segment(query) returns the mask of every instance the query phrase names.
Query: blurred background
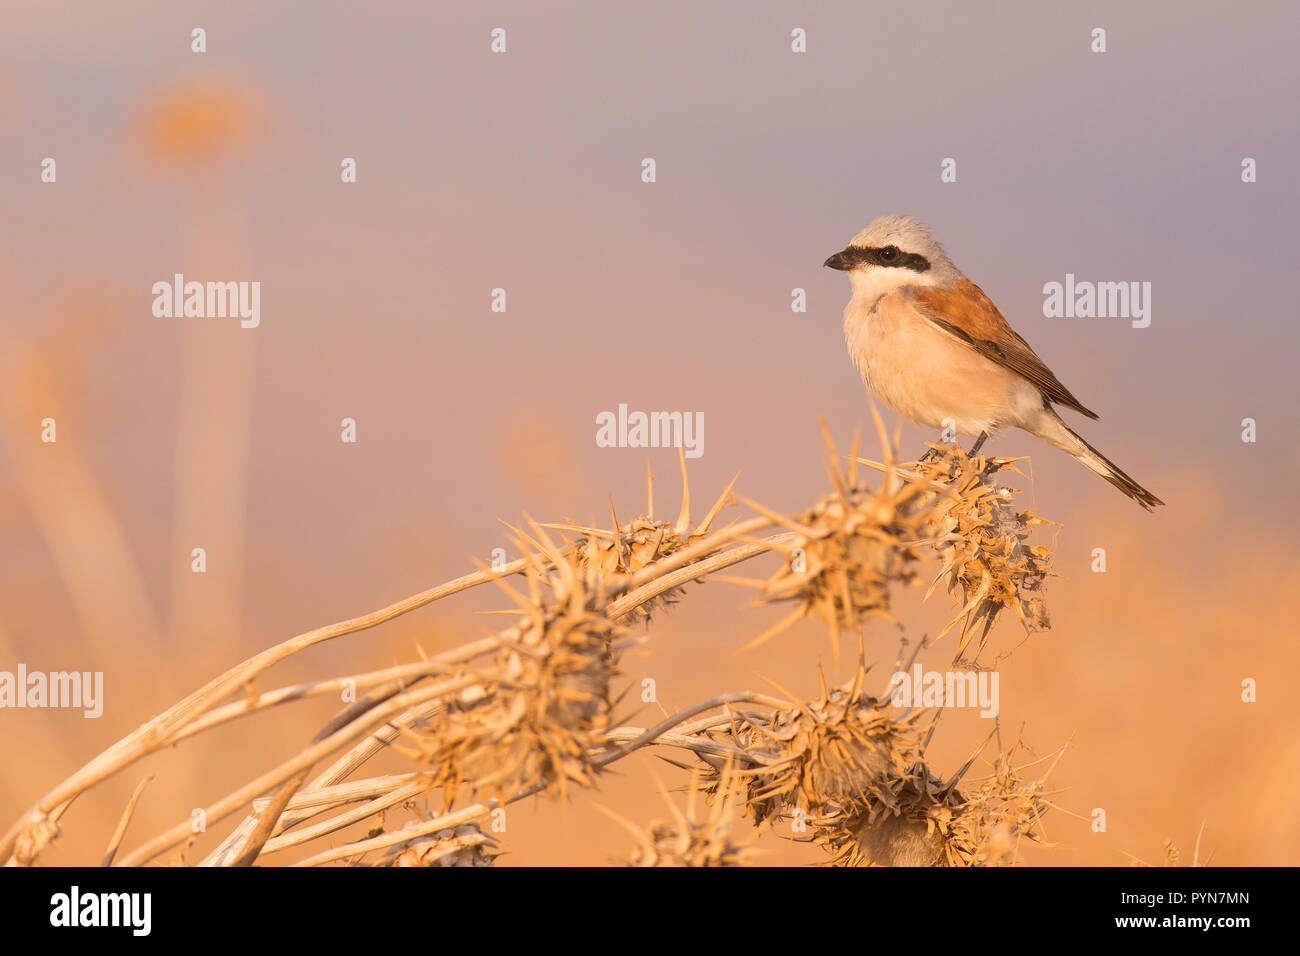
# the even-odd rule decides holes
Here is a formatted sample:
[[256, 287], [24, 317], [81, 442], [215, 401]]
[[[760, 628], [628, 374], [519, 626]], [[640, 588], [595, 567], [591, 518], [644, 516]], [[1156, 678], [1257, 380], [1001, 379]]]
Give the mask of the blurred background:
[[[1054, 628], [1029, 639], [1009, 616], [998, 625], [1003, 735], [1046, 757], [1068, 741], [1046, 830], [1057, 846], [1024, 855], [1040, 865], [1161, 863], [1165, 839], [1216, 864], [1295, 864], [1300, 858], [1299, 548], [1290, 525], [1300, 453], [1294, 365], [1300, 340], [1294, 302], [1298, 77], [1293, 49], [1300, 13], [1292, 3], [1093, 5], [1083, 12], [1032, 4], [661, 2], [645, 5], [244, 3], [5, 4], [0, 49], [0, 670], [103, 670], [106, 702], [98, 721], [67, 710], [0, 710], [0, 816], [6, 824], [92, 756], [224, 668], [294, 634], [382, 606], [472, 569], [508, 540], [499, 519], [605, 521], [611, 494], [624, 520], [642, 508], [649, 464], [661, 512], [675, 512], [679, 482], [674, 450], [597, 448], [594, 416], [619, 406], [704, 412], [704, 456], [689, 465], [697, 515], [738, 471], [738, 490], [778, 510], [802, 510], [827, 489], [818, 416], [844, 448], [859, 428], [876, 452], [867, 396], [842, 346], [846, 280], [820, 263], [875, 215], [921, 217], [1058, 375], [1103, 420], [1071, 424], [1169, 504], [1152, 517], [1064, 455], [1019, 432], [995, 437], [992, 453], [1033, 456], [1019, 485], [1035, 511], [1062, 524], [1048, 600]], [[751, 608], [749, 592], [715, 581], [656, 619], [648, 643], [623, 661], [629, 681], [653, 676], [665, 711], [736, 688], [815, 694], [819, 658], [838, 680], [823, 630], [809, 622], [746, 654], [737, 650], [785, 612]], [[97, 862], [134, 783], [153, 770], [127, 848], [295, 752], [334, 709], [321, 701], [190, 741], [80, 798], [47, 862]], [[686, 777], [647, 754], [620, 763], [598, 792], [511, 807], [500, 864], [606, 864], [632, 841], [595, 803], [642, 823], [668, 812], [651, 771], [674, 788]], [[410, 661], [488, 633], [504, 597], [483, 588], [312, 650], [274, 672], [278, 684]], [[188, 279], [261, 282], [261, 322], [153, 317], [151, 285], [181, 271]], [[1043, 284], [1077, 279], [1152, 282], [1152, 321], [1043, 318]], [[988, 722], [962, 712], [944, 722], [931, 752], [939, 769], [955, 769], [988, 731]], [[913, 588], [896, 607], [906, 637], [933, 634], [952, 614], [946, 598]], [[865, 629], [868, 657], [888, 672], [901, 631], [883, 620]], [[816, 863], [820, 855], [772, 833], [759, 841], [769, 863]], [[904, 455], [935, 437], [904, 425]], [[953, 652], [949, 641], [922, 659], [941, 669]], [[507, 53], [490, 53], [492, 28], [506, 29]], [[357, 420], [357, 443], [340, 442], [341, 419]], [[356, 158], [357, 183], [339, 181], [343, 158]], [[207, 573], [191, 573], [192, 548], [207, 550]], [[207, 53], [190, 52], [193, 28], [206, 29]], [[1241, 702], [1244, 679], [1258, 680], [1258, 703]], [[44, 418], [57, 420], [57, 444], [40, 441]], [[1107, 30], [1107, 53], [1090, 52], [1095, 27]], [[507, 290], [507, 312], [490, 311], [492, 289]], [[1258, 182], [1242, 183], [1243, 158], [1258, 162]], [[57, 160], [57, 183], [40, 181], [45, 157]], [[807, 290], [807, 313], [791, 312], [793, 289]], [[791, 52], [792, 29], [806, 30], [807, 53]], [[940, 161], [952, 157], [958, 181], [940, 182]], [[643, 158], [657, 161], [657, 182], [641, 182]], [[1089, 827], [1094, 807], [1107, 811], [1106, 833]], [[1257, 420], [1258, 441], [1242, 442], [1244, 418]], [[1106, 549], [1107, 572], [1092, 572], [1094, 548]]]

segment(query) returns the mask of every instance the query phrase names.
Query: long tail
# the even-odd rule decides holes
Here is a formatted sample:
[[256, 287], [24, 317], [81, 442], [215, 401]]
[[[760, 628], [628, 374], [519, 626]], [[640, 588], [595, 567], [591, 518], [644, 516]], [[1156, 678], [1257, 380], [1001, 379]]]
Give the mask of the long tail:
[[1067, 426], [1053, 410], [1045, 408], [1033, 431], [1040, 437], [1071, 455], [1149, 511], [1153, 511], [1155, 506], [1165, 503], [1143, 487], [1091, 445]]

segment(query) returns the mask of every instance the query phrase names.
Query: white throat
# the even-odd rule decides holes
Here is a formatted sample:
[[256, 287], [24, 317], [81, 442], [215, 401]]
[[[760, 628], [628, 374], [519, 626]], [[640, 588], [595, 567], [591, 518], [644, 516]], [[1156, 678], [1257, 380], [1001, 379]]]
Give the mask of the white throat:
[[873, 303], [881, 297], [904, 287], [930, 287], [940, 284], [933, 271], [919, 272], [904, 269], [875, 267], [866, 269], [856, 269], [849, 272], [853, 299], [859, 302]]

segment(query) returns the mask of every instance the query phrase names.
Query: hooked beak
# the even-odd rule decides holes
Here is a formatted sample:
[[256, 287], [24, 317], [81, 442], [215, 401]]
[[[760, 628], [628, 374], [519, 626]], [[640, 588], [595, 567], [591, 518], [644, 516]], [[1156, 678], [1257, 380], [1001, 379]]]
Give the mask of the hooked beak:
[[850, 271], [857, 263], [857, 259], [850, 254], [849, 250], [845, 250], [834, 254], [825, 260], [823, 266], [842, 271]]

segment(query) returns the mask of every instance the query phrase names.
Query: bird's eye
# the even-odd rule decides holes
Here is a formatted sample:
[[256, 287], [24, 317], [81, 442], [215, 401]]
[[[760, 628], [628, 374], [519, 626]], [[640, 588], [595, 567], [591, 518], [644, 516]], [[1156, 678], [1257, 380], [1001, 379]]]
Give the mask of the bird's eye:
[[887, 246], [880, 251], [880, 256], [883, 261], [888, 262], [894, 261], [898, 258], [899, 250], [893, 246]]

